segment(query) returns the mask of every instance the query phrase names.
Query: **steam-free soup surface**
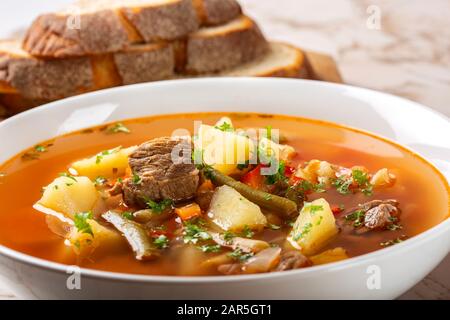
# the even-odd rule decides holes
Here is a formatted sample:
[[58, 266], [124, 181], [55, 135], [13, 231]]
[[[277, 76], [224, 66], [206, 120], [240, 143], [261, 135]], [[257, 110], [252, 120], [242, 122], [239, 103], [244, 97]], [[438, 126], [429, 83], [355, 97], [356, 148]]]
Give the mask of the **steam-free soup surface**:
[[[212, 114], [191, 114], [151, 117], [123, 122], [128, 132], [119, 131], [114, 134], [103, 128], [95, 128], [55, 138], [51, 141], [39, 144], [46, 150], [28, 150], [26, 156], [20, 154], [0, 167], [0, 244], [18, 251], [40, 258], [69, 265], [77, 264], [83, 267], [116, 272], [157, 275], [220, 275], [216, 265], [201, 268], [195, 265], [195, 261], [203, 262], [224, 253], [186, 250], [174, 254], [175, 248], [170, 248], [162, 252], [160, 257], [151, 261], [138, 261], [124, 239], [123, 245], [105, 253], [100, 251], [87, 258], [80, 259], [61, 237], [50, 230], [44, 214], [32, 208], [42, 195], [42, 187], [49, 185], [61, 172], [67, 172], [71, 163], [120, 146], [125, 147], [134, 146], [155, 138], [172, 135], [175, 129], [184, 128], [193, 133], [195, 119], [213, 126], [222, 115], [230, 117], [235, 128], [270, 128], [279, 129], [285, 143], [294, 148], [297, 153], [288, 166], [292, 168], [301, 167], [305, 162], [316, 159], [347, 168], [363, 165], [371, 174], [382, 168], [387, 168], [395, 177], [395, 184], [387, 188], [375, 189], [368, 196], [362, 192], [343, 194], [334, 187], [326, 188], [326, 192], [309, 192], [308, 203], [323, 197], [330, 205], [337, 220], [350, 209], [374, 199], [379, 200], [395, 199], [400, 205], [399, 227], [356, 234], [342, 231], [313, 255], [317, 255], [329, 249], [343, 248], [349, 258], [371, 252], [407, 239], [422, 232], [446, 219], [449, 211], [447, 185], [442, 176], [431, 166], [422, 159], [398, 146], [364, 133], [327, 123], [291, 117], [250, 114]], [[283, 221], [273, 228], [267, 227], [255, 233], [251, 238], [282, 246], [292, 229], [293, 221]], [[175, 215], [163, 223], [167, 233], [175, 232], [181, 222], [179, 217]], [[355, 221], [349, 217], [350, 225]]]

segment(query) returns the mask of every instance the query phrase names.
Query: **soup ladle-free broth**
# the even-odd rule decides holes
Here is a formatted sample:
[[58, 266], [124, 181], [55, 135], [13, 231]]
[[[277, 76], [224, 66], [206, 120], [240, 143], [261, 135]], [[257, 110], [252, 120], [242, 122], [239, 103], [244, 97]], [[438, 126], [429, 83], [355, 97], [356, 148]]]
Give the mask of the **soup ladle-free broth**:
[[[336, 261], [372, 252], [408, 239], [447, 219], [449, 208], [448, 186], [444, 178], [426, 161], [401, 147], [371, 135], [330, 123], [285, 116], [246, 114], [197, 113], [142, 118], [68, 134], [40, 144], [0, 165], [0, 244], [23, 253], [51, 261], [106, 271], [155, 275], [214, 275], [252, 273], [287, 270]], [[170, 137], [175, 129], [184, 128], [192, 132], [196, 119], [220, 131], [233, 133], [236, 128], [280, 128], [281, 144], [294, 148], [295, 154], [281, 164], [279, 172], [269, 178], [259, 175], [260, 165], [243, 165], [234, 173], [209, 165], [202, 166], [195, 195], [188, 200], [150, 198], [135, 196], [147, 182], [144, 173], [138, 170], [139, 164], [133, 163], [122, 172], [114, 172], [115, 177], [103, 180], [93, 176], [89, 178], [99, 194], [98, 199], [108, 198], [106, 203], [97, 201], [91, 212], [69, 214], [76, 226], [67, 226], [32, 207], [43, 195], [43, 188], [57, 178], [68, 179], [61, 188], [70, 190], [82, 181], [69, 168], [77, 161], [90, 158], [101, 165], [112, 154], [160, 137]], [[296, 203], [298, 211], [284, 214], [270, 206], [279, 197]], [[392, 180], [385, 187], [371, 184], [373, 176], [385, 167]], [[259, 192], [254, 199], [252, 194], [220, 182], [227, 177]], [[147, 242], [137, 242], [139, 248], [130, 246], [126, 232], [135, 233], [137, 225]], [[246, 212], [240, 214], [226, 208], [226, 204], [235, 201], [237, 194], [240, 201], [233, 207]], [[320, 176], [318, 166], [332, 168], [332, 176]], [[217, 122], [223, 115], [230, 118], [234, 129]], [[376, 219], [384, 214], [388, 222], [369, 221], [371, 213]], [[110, 197], [110, 190], [117, 182], [122, 189]], [[99, 234], [102, 229], [108, 232], [103, 243]], [[183, 172], [176, 179], [192, 179]], [[204, 177], [208, 172], [216, 177], [210, 181]], [[127, 178], [133, 191], [125, 190]], [[132, 160], [137, 150], [128, 151]], [[267, 201], [269, 208], [257, 201]], [[190, 190], [177, 190], [179, 195]], [[366, 209], [360, 206], [369, 203]], [[390, 204], [385, 200], [396, 200]]]

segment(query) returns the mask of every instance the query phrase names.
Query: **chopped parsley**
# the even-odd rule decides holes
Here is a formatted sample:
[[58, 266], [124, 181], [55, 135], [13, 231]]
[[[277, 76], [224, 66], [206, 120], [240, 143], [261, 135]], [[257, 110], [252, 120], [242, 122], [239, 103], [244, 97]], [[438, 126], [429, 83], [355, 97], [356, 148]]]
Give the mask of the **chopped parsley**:
[[206, 253], [216, 253], [221, 251], [221, 246], [219, 245], [213, 245], [207, 244], [209, 245], [203, 245], [198, 247], [200, 250]]
[[353, 182], [351, 178], [347, 178], [343, 176], [341, 176], [334, 180], [332, 184], [340, 194], [346, 195], [351, 193], [350, 188]]
[[408, 237], [405, 235], [401, 235], [401, 236], [394, 239], [383, 242], [380, 243], [380, 246], [387, 247], [385, 246], [390, 246], [403, 242]]
[[234, 129], [230, 123], [226, 122], [225, 122], [219, 126], [215, 126], [215, 128], [224, 132], [233, 132], [234, 130]]
[[86, 212], [82, 213], [79, 213], [75, 214], [74, 219], [74, 224], [77, 229], [79, 232], [89, 234], [93, 236], [94, 235], [92, 229], [91, 225], [89, 224], [87, 220], [92, 219], [92, 212]]
[[241, 250], [241, 249], [237, 249], [232, 252], [228, 254], [229, 257], [242, 263], [246, 261], [254, 255], [253, 253], [246, 253]]
[[304, 204], [304, 208], [309, 210], [310, 213], [313, 217], [317, 212], [321, 211], [325, 210], [324, 209], [322, 205], [313, 205], [313, 204], [309, 202], [305, 202]]
[[59, 176], [61, 177], [65, 177], [70, 179], [74, 181], [74, 182], [78, 182], [76, 178], [68, 173], [64, 172], [62, 173], [60, 173]]
[[44, 153], [48, 152], [48, 148], [52, 146], [54, 144], [50, 143], [49, 144], [43, 145], [37, 145], [33, 147], [33, 149], [23, 154], [21, 157], [22, 160], [35, 160], [39, 159], [41, 154]]
[[293, 236], [293, 238], [296, 242], [297, 241], [303, 237], [310, 233], [313, 227], [313, 224], [311, 223], [307, 223], [303, 226], [302, 231]]
[[149, 208], [155, 213], [161, 213], [172, 206], [173, 202], [171, 199], [165, 199], [160, 202], [156, 202], [150, 199], [147, 199], [145, 200], [148, 207]]
[[141, 177], [137, 174], [133, 174], [132, 179], [131, 179], [133, 184], [135, 185], [139, 185], [143, 182], [142, 181]]
[[164, 249], [168, 248], [169, 244], [169, 240], [167, 236], [165, 235], [159, 235], [158, 237], [154, 238], [153, 243], [158, 249]]
[[367, 173], [363, 171], [358, 169], [354, 169], [353, 171], [352, 169], [352, 176], [353, 180], [357, 183], [359, 188], [364, 195], [369, 196], [373, 194], [373, 186], [370, 182]]
[[200, 241], [211, 240], [211, 235], [204, 229], [200, 226], [201, 222], [195, 221], [198, 223], [192, 222], [186, 222], [184, 226], [184, 233], [183, 231], [184, 238], [183, 236], [184, 243], [190, 243], [195, 244]]
[[223, 238], [227, 244], [230, 244], [235, 237], [236, 237], [236, 233], [235, 235], [234, 233], [230, 231], [225, 231], [227, 232], [223, 233]]
[[125, 126], [125, 125], [121, 123], [117, 123], [107, 128], [107, 133], [112, 134], [120, 133], [124, 133], [128, 134], [131, 133], [131, 130]]
[[104, 157], [110, 155], [114, 154], [118, 152], [122, 149], [122, 146], [121, 146], [108, 150], [102, 151], [102, 152], [96, 155], [96, 164], [100, 164]]
[[285, 182], [287, 181], [287, 177], [285, 175], [285, 163], [282, 161], [281, 161], [278, 166], [278, 170], [277, 171], [274, 175], [270, 175], [266, 177], [266, 183], [269, 185], [273, 185], [277, 183], [278, 182]]
[[245, 227], [244, 225], [243, 231], [242, 229], [241, 235], [246, 238], [252, 238], [254, 235], [254, 231], [246, 225]]
[[365, 212], [362, 210], [357, 210], [345, 216], [345, 220], [353, 222], [353, 226], [357, 228], [362, 226], [364, 221], [365, 216]]
[[101, 186], [105, 184], [106, 184], [107, 180], [106, 178], [102, 176], [98, 176], [94, 181], [94, 184], [97, 186]]
[[35, 151], [38, 152], [42, 153], [47, 152], [47, 147], [45, 146], [40, 145], [36, 145], [34, 148]]
[[122, 213], [122, 216], [129, 220], [134, 220], [134, 218], [133, 213], [129, 211], [126, 211]]

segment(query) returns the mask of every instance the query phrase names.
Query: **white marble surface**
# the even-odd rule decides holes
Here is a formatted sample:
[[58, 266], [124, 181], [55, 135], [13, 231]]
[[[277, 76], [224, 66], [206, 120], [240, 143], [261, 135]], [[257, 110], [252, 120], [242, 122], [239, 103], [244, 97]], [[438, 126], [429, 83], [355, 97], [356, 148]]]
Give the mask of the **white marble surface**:
[[[450, 117], [450, 0], [253, 0], [240, 0], [248, 14], [257, 20], [269, 38], [289, 42], [304, 48], [329, 53], [337, 60], [346, 83], [378, 90], [398, 95], [423, 103]], [[0, 1], [0, 37], [6, 37], [23, 28], [23, 22], [29, 20], [35, 13], [47, 10], [70, 0], [43, 0], [38, 2], [31, 0]], [[445, 261], [421, 282], [400, 298], [404, 299], [443, 299], [450, 300], [450, 255]], [[14, 299], [15, 297], [0, 284], [0, 299]]]

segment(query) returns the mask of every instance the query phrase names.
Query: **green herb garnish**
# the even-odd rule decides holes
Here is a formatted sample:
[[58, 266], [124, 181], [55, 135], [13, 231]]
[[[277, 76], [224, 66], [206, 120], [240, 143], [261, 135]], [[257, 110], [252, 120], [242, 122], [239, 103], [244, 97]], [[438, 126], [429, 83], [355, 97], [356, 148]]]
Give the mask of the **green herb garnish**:
[[98, 176], [94, 181], [94, 183], [96, 186], [100, 186], [104, 185], [107, 181], [107, 179], [106, 178], [102, 176]]
[[232, 252], [228, 254], [228, 256], [242, 263], [246, 261], [254, 255], [253, 253], [246, 253], [241, 250], [241, 249], [237, 249]]
[[207, 232], [200, 226], [198, 221], [190, 222], [189, 221], [185, 223], [183, 235], [184, 235], [184, 243], [190, 243], [195, 244], [199, 241], [211, 240], [211, 235]]
[[223, 123], [219, 126], [215, 126], [215, 128], [224, 132], [233, 132], [234, 130], [234, 129], [230, 123], [226, 122]]
[[155, 213], [161, 213], [172, 206], [173, 202], [171, 199], [167, 199], [163, 200], [160, 202], [156, 202], [150, 199], [147, 199], [145, 200], [148, 207], [149, 208]]
[[126, 211], [122, 213], [122, 216], [129, 220], [134, 220], [134, 216], [133, 213], [129, 211]]
[[243, 231], [242, 229], [241, 235], [246, 238], [252, 238], [254, 235], [254, 231], [246, 225], [245, 227], [244, 225]]
[[139, 185], [143, 182], [142, 181], [141, 177], [137, 174], [133, 174], [132, 179], [131, 179], [133, 184], [135, 185]]
[[91, 226], [88, 222], [87, 220], [92, 219], [92, 212], [85, 212], [83, 213], [79, 213], [75, 214], [74, 219], [74, 224], [78, 231], [82, 233], [90, 234], [90, 235], [94, 236]]
[[163, 235], [159, 235], [158, 237], [153, 240], [153, 244], [159, 249], [164, 249], [168, 248], [169, 244], [169, 240], [167, 236]]
[[216, 253], [221, 251], [221, 246], [219, 245], [203, 245], [198, 247], [200, 250], [206, 253]]
[[59, 176], [61, 177], [65, 177], [70, 179], [74, 181], [74, 182], [78, 182], [76, 178], [68, 173], [64, 172], [62, 173], [60, 173]]
[[122, 146], [121, 146], [108, 150], [102, 151], [102, 152], [96, 155], [96, 164], [100, 164], [104, 157], [110, 155], [111, 155], [118, 152], [122, 149]]
[[107, 129], [107, 133], [113, 134], [118, 133], [124, 133], [128, 134], [131, 133], [131, 130], [121, 123], [118, 123], [108, 128]]

